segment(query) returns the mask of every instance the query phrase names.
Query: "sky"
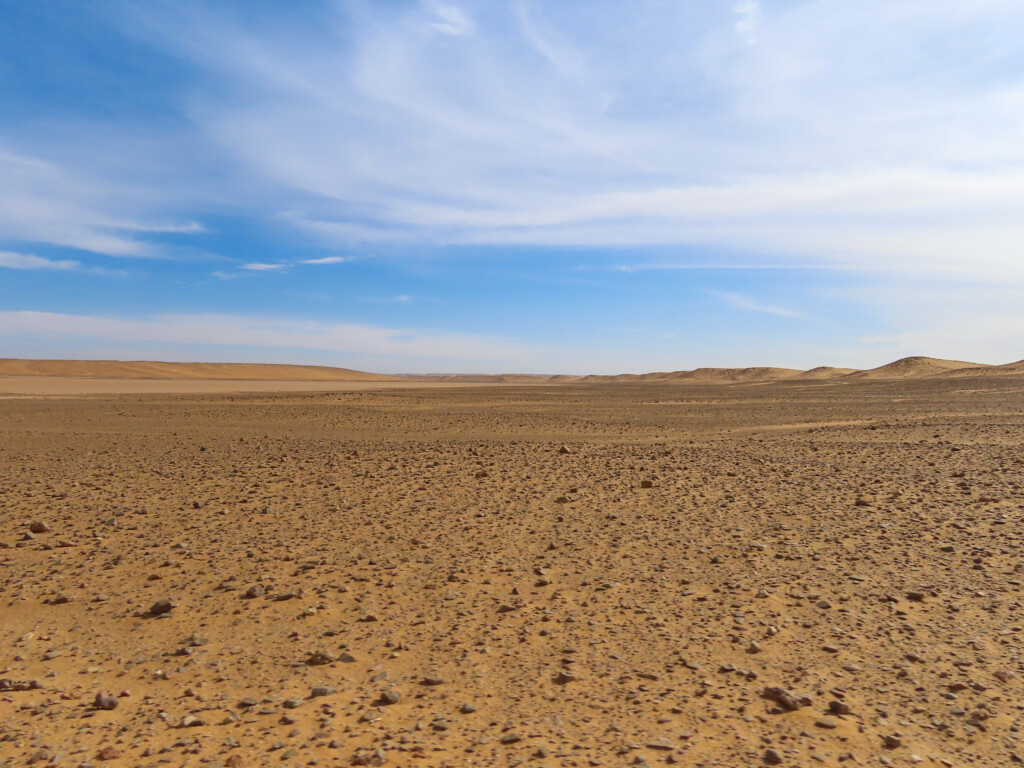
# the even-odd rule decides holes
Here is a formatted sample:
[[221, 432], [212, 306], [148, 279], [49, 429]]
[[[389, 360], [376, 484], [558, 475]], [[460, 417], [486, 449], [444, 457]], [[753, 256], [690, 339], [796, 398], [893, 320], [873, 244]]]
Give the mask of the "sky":
[[391, 373], [463, 372], [612, 373], [680, 370], [702, 366], [871, 367], [911, 354], [1002, 364], [1024, 358], [1024, 4], [1017, 0], [400, 0], [139, 0], [0, 0], [0, 357], [309, 363]]

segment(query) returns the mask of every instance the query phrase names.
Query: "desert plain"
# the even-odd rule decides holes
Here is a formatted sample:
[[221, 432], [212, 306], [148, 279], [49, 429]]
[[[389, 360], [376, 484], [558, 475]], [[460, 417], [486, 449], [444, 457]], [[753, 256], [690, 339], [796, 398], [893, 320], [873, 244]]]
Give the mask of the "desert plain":
[[107, 391], [95, 382], [44, 389], [13, 376], [0, 403], [0, 764], [48, 766], [644, 766], [1007, 766], [1024, 761], [1024, 549], [1024, 372], [919, 369], [909, 371], [758, 377], [476, 383], [375, 381], [300, 393], [274, 381], [172, 391]]

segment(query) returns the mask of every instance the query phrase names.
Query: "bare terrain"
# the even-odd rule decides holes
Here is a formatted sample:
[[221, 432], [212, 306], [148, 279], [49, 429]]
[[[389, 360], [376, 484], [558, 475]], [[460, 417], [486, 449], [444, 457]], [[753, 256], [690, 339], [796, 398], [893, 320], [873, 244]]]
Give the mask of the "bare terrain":
[[44, 360], [0, 358], [0, 377], [48, 377], [116, 380], [120, 379], [167, 380], [264, 381], [372, 381], [376, 382], [394, 380], [391, 376], [335, 367], [275, 364], [141, 361], [85, 360]]
[[[0, 764], [115, 766], [611, 766], [674, 763], [689, 766], [1008, 766], [1023, 760], [1024, 376], [1008, 367], [974, 372], [927, 363], [925, 378], [858, 377], [848, 370], [747, 369], [720, 384], [707, 372], [682, 381], [463, 386], [416, 383], [416, 388], [315, 392], [97, 395], [0, 399]], [[746, 382], [767, 370], [776, 381]]]

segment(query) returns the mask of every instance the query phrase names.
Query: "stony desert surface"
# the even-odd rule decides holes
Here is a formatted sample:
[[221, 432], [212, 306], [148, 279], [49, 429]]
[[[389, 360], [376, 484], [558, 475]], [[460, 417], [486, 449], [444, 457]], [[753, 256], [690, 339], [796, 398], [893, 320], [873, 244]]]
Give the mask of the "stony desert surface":
[[219, 381], [295, 381], [314, 382], [337, 381], [392, 381], [395, 377], [343, 368], [322, 366], [276, 364], [142, 361], [90, 360], [48, 360], [0, 358], [0, 377], [47, 377], [113, 380], [165, 380], [169, 379]]
[[688, 766], [1008, 766], [1023, 760], [1024, 375], [1007, 373], [891, 379], [823, 374], [765, 383], [575, 383], [318, 392], [99, 395], [0, 399], [0, 764], [48, 766], [614, 766], [670, 763]]

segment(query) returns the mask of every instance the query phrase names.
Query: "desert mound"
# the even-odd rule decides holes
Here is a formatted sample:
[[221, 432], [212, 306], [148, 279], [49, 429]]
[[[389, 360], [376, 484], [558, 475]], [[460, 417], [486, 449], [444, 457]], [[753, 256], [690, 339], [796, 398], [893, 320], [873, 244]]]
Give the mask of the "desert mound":
[[1024, 373], [1024, 360], [1001, 365], [987, 366], [980, 368], [973, 367], [969, 368], [959, 368], [940, 374], [943, 377], [988, 376], [995, 376], [1017, 374]]
[[410, 375], [405, 378], [418, 381], [432, 381], [452, 383], [476, 383], [480, 384], [497, 383], [548, 383], [553, 377], [534, 374], [423, 374], [421, 375]]
[[0, 376], [22, 376], [113, 379], [254, 380], [289, 381], [394, 381], [395, 377], [335, 367], [271, 364], [231, 363], [184, 363], [149, 361], [0, 359]]
[[792, 378], [802, 372], [794, 369], [767, 367], [725, 368], [706, 368], [668, 372], [655, 372], [643, 374], [593, 375], [582, 377], [578, 381], [599, 383], [646, 382], [687, 382], [710, 383], [747, 383], [773, 381]]
[[844, 368], [839, 368], [827, 366], [821, 366], [800, 373], [792, 377], [793, 379], [810, 380], [823, 380], [836, 378], [859, 372], [858, 369]]
[[888, 364], [872, 369], [857, 372], [849, 374], [848, 378], [855, 379], [899, 379], [920, 378], [939, 375], [952, 371], [992, 368], [988, 365], [961, 361], [948, 360], [919, 356], [913, 356], [900, 359]]
[[801, 373], [799, 370], [773, 367], [749, 367], [745, 368], [702, 368], [671, 375], [671, 380], [683, 380], [709, 382], [749, 382], [782, 380], [791, 378]]

